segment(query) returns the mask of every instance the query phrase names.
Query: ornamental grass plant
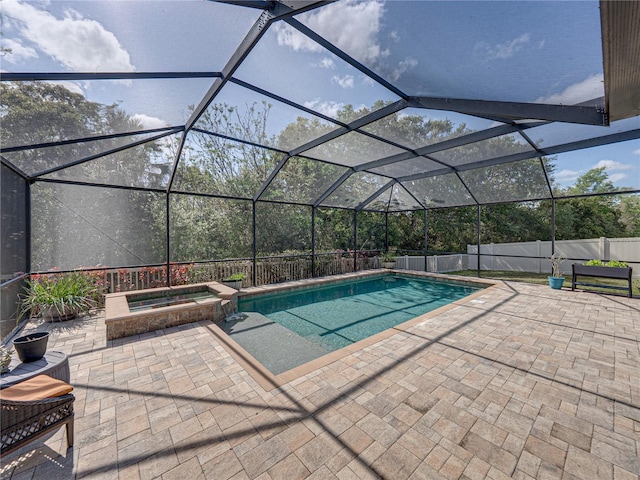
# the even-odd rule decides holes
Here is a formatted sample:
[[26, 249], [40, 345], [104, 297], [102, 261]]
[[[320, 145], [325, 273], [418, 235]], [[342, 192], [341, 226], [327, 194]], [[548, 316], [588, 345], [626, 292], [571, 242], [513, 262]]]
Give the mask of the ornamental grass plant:
[[78, 272], [56, 274], [38, 275], [32, 276], [27, 282], [24, 293], [20, 295], [20, 319], [26, 315], [48, 317], [71, 318], [76, 315], [87, 312], [96, 305], [97, 287], [91, 277]]

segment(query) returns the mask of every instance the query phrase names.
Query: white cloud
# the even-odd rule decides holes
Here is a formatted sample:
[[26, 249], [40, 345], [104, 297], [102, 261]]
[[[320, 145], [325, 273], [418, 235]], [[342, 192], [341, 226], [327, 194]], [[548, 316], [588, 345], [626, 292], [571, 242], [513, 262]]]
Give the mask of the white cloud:
[[165, 121], [156, 117], [152, 117], [144, 114], [136, 114], [132, 116], [132, 118], [142, 124], [144, 129], [148, 129], [161, 128], [169, 126], [169, 124]]
[[85, 93], [82, 88], [78, 83], [69, 81], [54, 81], [53, 84], [57, 84], [62, 86], [73, 93], [79, 94], [84, 96]]
[[38, 57], [36, 50], [30, 47], [25, 46], [19, 39], [13, 39], [10, 38], [3, 40], [2, 51], [2, 59], [10, 63], [15, 64], [19, 63], [26, 59]]
[[597, 98], [604, 96], [603, 74], [596, 74], [589, 77], [583, 81], [568, 87], [562, 92], [545, 97], [538, 98], [535, 103], [553, 104], [562, 105], [573, 105]]
[[561, 183], [571, 183], [575, 181], [581, 175], [580, 171], [564, 169], [554, 174], [555, 179]]
[[332, 58], [327, 57], [325, 57], [320, 61], [319, 66], [322, 68], [333, 69], [336, 67], [335, 63]]
[[504, 59], [512, 57], [526, 45], [530, 42], [532, 36], [528, 33], [525, 33], [512, 40], [500, 44], [492, 45], [486, 42], [480, 42], [475, 45], [475, 50], [484, 52], [489, 59]]
[[627, 174], [621, 173], [616, 173], [608, 176], [608, 180], [612, 182], [613, 183], [619, 182], [627, 178], [628, 176]]
[[322, 101], [319, 99], [314, 99], [314, 100], [305, 102], [304, 106], [310, 109], [323, 114], [336, 119], [338, 111], [344, 107], [344, 103], [341, 103], [333, 101]]
[[364, 75], [363, 74], [360, 78], [363, 85], [369, 86], [373, 86], [377, 84], [376, 83], [371, 77]]
[[640, 155], [640, 149], [636, 149], [638, 150], [635, 150], [631, 153], [635, 155]]
[[346, 89], [347, 88], [353, 88], [354, 86], [354, 77], [350, 75], [346, 75], [342, 77], [336, 75], [331, 78], [332, 82], [337, 84], [341, 87]]
[[628, 170], [633, 168], [633, 166], [628, 164], [623, 164], [619, 162], [612, 160], [601, 160], [592, 168], [600, 168], [605, 167], [606, 170]]
[[[354, 0], [346, 0], [330, 4], [307, 14], [302, 18], [305, 24], [324, 38], [363, 63], [375, 62], [382, 57], [388, 55], [388, 51], [383, 50], [377, 38], [382, 26], [382, 16], [384, 12], [384, 2], [377, 0], [358, 2]], [[280, 22], [274, 27], [277, 34], [278, 45], [288, 46], [295, 51], [321, 52], [322, 47], [284, 22]]]
[[89, 72], [98, 71], [132, 71], [136, 69], [131, 65], [129, 54], [121, 45], [113, 33], [106, 30], [101, 24], [96, 21], [84, 18], [75, 10], [67, 9], [62, 19], [55, 18], [50, 12], [36, 8], [33, 4], [21, 3], [16, 0], [2, 0], [5, 17], [12, 19], [12, 24], [19, 29], [24, 38], [33, 43], [42, 51], [70, 69]]
[[396, 82], [405, 72], [413, 68], [418, 65], [418, 61], [412, 58], [407, 57], [407, 58], [399, 63], [396, 68], [394, 68], [391, 74], [391, 79]]

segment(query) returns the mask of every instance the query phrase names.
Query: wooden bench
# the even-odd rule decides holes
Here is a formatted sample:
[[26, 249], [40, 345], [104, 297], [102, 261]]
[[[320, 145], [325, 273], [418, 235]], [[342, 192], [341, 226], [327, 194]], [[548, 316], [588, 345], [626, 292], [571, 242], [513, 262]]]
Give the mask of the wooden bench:
[[[632, 267], [613, 267], [599, 266], [576, 264], [572, 264], [572, 291], [574, 291], [576, 286], [584, 286], [620, 290], [627, 291], [627, 297], [632, 298]], [[578, 276], [584, 276], [600, 278], [618, 279], [627, 281], [627, 286], [607, 285], [602, 284], [576, 281]]]

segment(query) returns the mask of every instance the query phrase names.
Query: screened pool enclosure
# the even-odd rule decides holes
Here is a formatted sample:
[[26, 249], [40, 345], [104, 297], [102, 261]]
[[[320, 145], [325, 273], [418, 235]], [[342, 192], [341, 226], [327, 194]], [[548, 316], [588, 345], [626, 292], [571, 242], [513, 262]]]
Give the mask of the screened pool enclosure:
[[640, 4], [634, 1], [524, 2], [356, 1], [70, 1], [34, 2], [2, 1], [1, 163], [2, 185], [2, 337], [16, 325], [17, 296], [30, 274], [83, 268], [101, 277], [107, 290], [212, 280], [240, 271], [247, 273], [246, 286], [380, 267], [380, 254], [392, 247], [422, 270], [450, 258], [462, 268], [482, 268], [483, 244], [546, 242], [543, 251], [508, 254], [540, 261], [556, 249], [556, 241], [640, 237]]

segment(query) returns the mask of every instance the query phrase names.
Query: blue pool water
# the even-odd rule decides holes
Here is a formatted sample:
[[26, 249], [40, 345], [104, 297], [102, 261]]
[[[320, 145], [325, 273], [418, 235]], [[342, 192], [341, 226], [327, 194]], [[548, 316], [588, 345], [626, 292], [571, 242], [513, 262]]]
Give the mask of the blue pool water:
[[437, 280], [395, 275], [384, 275], [358, 280], [353, 280], [314, 287], [305, 288], [287, 292], [246, 297], [239, 297], [238, 312], [258, 312], [275, 322], [329, 351], [334, 351], [443, 306], [477, 291], [480, 287]]

